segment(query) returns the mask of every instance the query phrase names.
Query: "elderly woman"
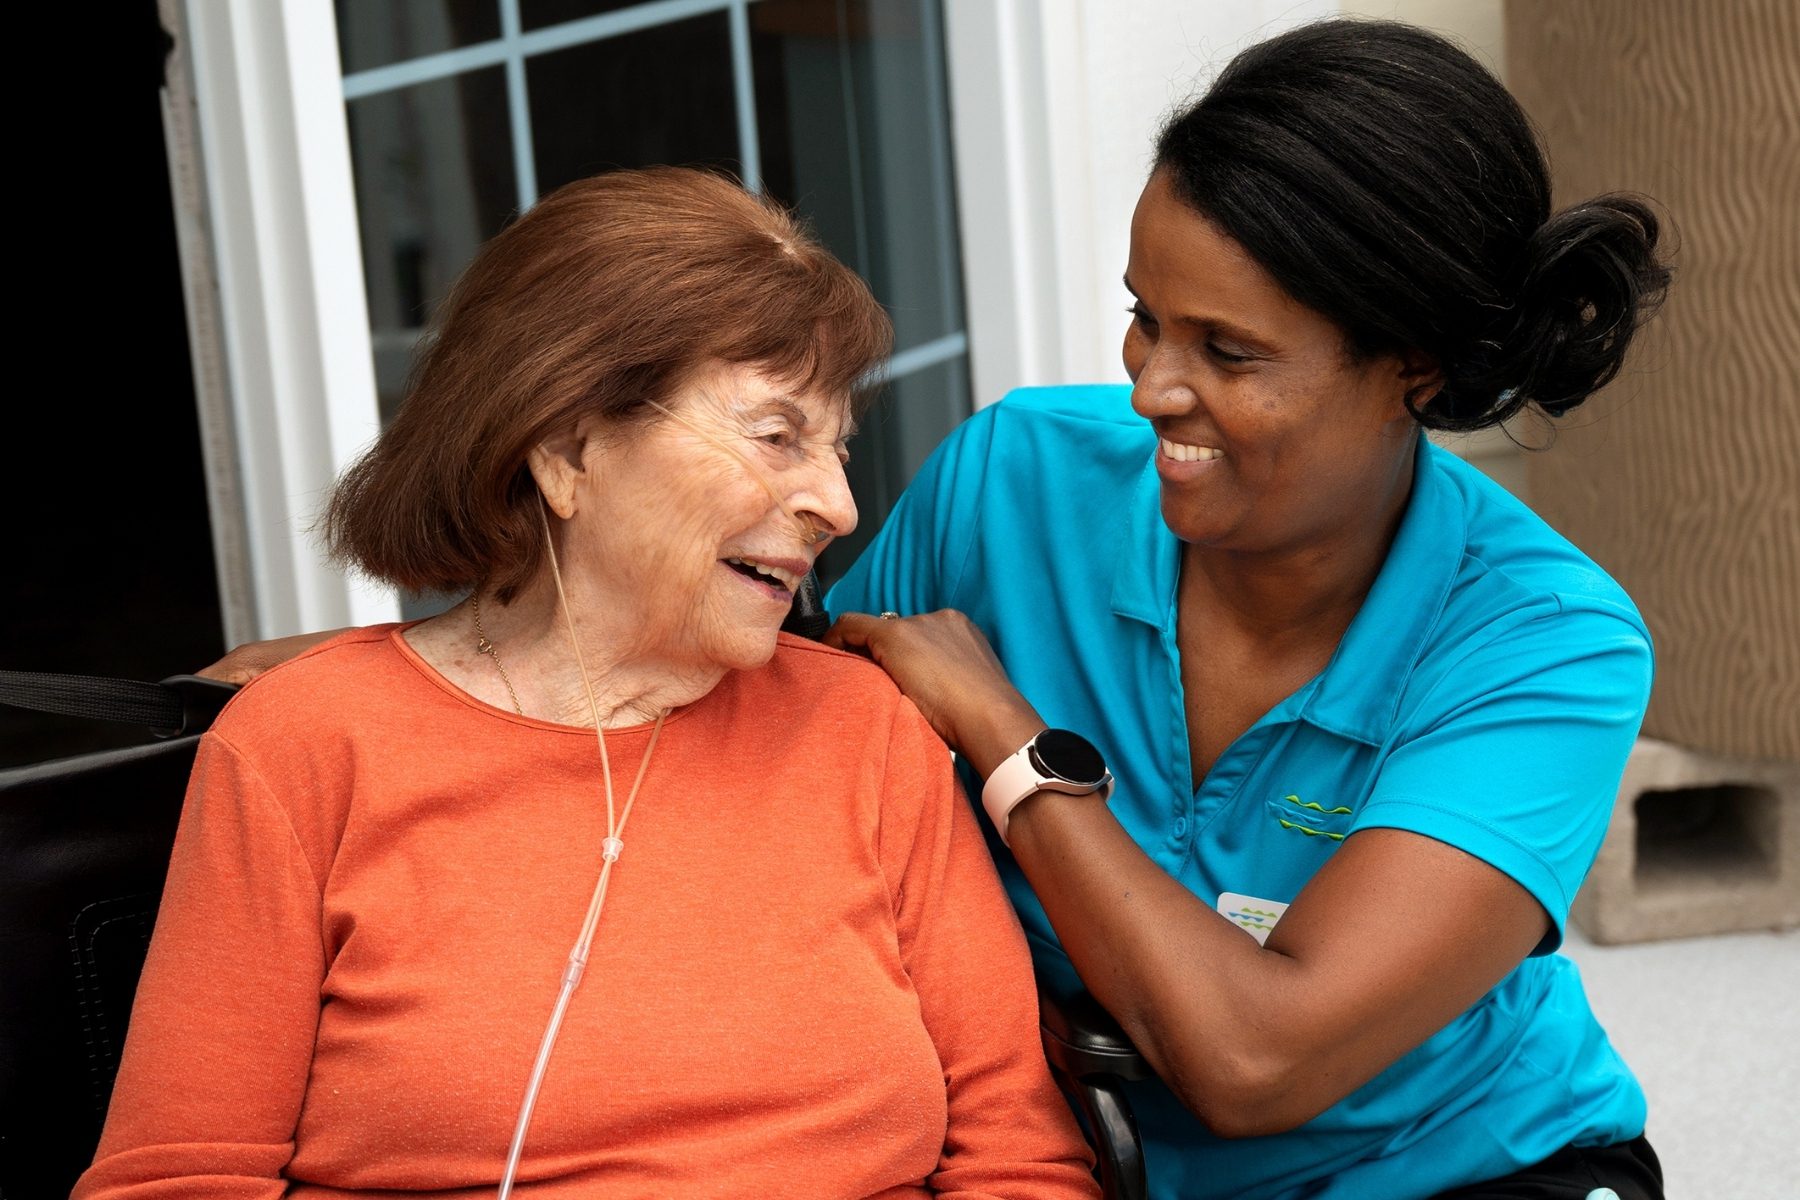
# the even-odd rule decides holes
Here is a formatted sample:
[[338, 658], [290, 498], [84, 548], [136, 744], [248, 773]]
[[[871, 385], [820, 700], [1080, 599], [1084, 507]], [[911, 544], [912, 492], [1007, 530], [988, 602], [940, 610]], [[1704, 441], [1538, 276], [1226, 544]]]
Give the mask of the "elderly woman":
[[449, 299], [399, 417], [337, 489], [325, 524], [333, 550], [372, 575], [409, 589], [467, 590], [468, 600], [423, 623], [348, 632], [265, 675], [232, 702], [201, 748], [105, 1134], [77, 1197], [483, 1195], [512, 1183], [529, 1196], [1090, 1196], [1086, 1149], [1039, 1056], [1028, 956], [943, 746], [913, 706], [869, 663], [777, 633], [796, 586], [824, 545], [857, 521], [842, 469], [856, 380], [886, 353], [888, 324], [862, 284], [776, 210], [719, 178], [660, 169], [589, 179], [548, 197], [487, 246]]
[[1594, 1020], [1573, 965], [1555, 953], [1574, 892], [1594, 858], [1651, 683], [1651, 645], [1632, 602], [1597, 566], [1494, 484], [1424, 439], [1421, 428], [1480, 430], [1528, 409], [1560, 417], [1615, 374], [1637, 325], [1665, 287], [1653, 215], [1634, 199], [1606, 196], [1553, 213], [1544, 161], [1522, 111], [1494, 78], [1449, 42], [1401, 24], [1327, 21], [1252, 47], [1164, 131], [1132, 225], [1125, 281], [1135, 298], [1122, 353], [1132, 385], [1019, 392], [964, 425], [927, 465], [829, 606], [905, 617], [843, 616], [835, 637], [874, 655], [959, 753], [991, 817], [1002, 872], [1043, 971], [1069, 982], [1071, 965], [1135, 1040], [1168, 1086], [1145, 1084], [1135, 1098], [1153, 1194], [1173, 1198], [1660, 1197], [1642, 1092]]

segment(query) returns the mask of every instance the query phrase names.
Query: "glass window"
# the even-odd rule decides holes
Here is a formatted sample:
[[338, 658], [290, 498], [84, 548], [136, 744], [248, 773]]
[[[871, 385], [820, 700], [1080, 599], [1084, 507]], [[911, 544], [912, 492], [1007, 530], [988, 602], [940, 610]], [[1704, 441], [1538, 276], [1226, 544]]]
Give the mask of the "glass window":
[[841, 577], [865, 548], [911, 478], [945, 434], [968, 415], [969, 384], [966, 357], [960, 354], [909, 373], [886, 385], [862, 420], [860, 433], [852, 444], [847, 473], [859, 510], [859, 526], [850, 536], [832, 543], [816, 566], [822, 584], [827, 587]]
[[383, 420], [390, 419], [400, 400], [413, 347], [432, 310], [486, 239], [498, 231], [516, 207], [517, 195], [506, 109], [506, 85], [502, 68], [493, 67], [348, 101], [348, 121], [378, 390]]
[[658, 164], [710, 165], [741, 174], [728, 15], [719, 12], [583, 44], [532, 58], [526, 66], [539, 187], [544, 194], [568, 182], [610, 169]]
[[336, 0], [335, 7], [339, 48], [343, 71], [348, 74], [496, 39], [502, 34], [497, 0]]
[[640, 6], [641, 0], [519, 0], [523, 27], [529, 31], [587, 17], [601, 15]]
[[863, 275], [894, 318], [898, 350], [918, 346], [963, 329], [950, 172], [942, 50], [935, 36], [935, 5], [866, 1], [821, 4], [806, 0], [769, 0], [750, 9], [764, 184], [768, 190], [804, 211], [831, 249]]
[[[859, 532], [821, 562], [821, 575], [835, 577], [868, 541], [925, 455], [970, 409], [939, 0], [705, 0], [680, 6], [583, 0], [339, 0], [337, 9], [374, 350], [385, 419], [399, 402], [410, 354], [434, 306], [483, 241], [546, 190], [608, 168], [666, 163], [719, 166], [794, 207], [831, 249], [863, 275], [896, 324], [896, 354], [887, 368], [889, 384], [853, 450], [851, 479], [863, 517]], [[431, 602], [413, 601], [409, 613], [429, 612]]]

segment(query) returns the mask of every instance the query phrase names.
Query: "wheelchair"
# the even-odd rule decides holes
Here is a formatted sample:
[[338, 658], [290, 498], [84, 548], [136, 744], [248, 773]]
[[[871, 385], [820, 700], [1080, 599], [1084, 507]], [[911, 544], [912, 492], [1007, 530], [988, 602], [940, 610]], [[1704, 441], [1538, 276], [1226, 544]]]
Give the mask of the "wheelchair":
[[[186, 675], [144, 688], [163, 688], [162, 707], [146, 723], [165, 737], [156, 743], [0, 771], [0, 1197], [63, 1197], [91, 1160], [101, 1132], [200, 734], [236, 688]], [[1146, 1194], [1144, 1162], [1123, 1082], [1150, 1077], [1150, 1070], [1118, 1027], [1090, 995], [1054, 995], [1039, 983], [1042, 1042], [1054, 1076], [1076, 1107], [1096, 1148], [1097, 1174], [1107, 1198], [1141, 1200]]]

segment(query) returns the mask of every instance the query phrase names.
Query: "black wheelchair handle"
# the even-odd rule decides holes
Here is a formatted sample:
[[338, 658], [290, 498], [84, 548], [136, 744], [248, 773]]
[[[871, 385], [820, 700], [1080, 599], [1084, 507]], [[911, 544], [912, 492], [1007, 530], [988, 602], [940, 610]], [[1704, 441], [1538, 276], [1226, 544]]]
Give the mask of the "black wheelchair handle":
[[1124, 1086], [1125, 1082], [1153, 1078], [1153, 1072], [1109, 1012], [1084, 988], [1067, 994], [1046, 986], [1041, 980], [1038, 988], [1042, 1045], [1054, 1077], [1075, 1102], [1095, 1145], [1098, 1179], [1108, 1200], [1147, 1200], [1147, 1176], [1140, 1135]]

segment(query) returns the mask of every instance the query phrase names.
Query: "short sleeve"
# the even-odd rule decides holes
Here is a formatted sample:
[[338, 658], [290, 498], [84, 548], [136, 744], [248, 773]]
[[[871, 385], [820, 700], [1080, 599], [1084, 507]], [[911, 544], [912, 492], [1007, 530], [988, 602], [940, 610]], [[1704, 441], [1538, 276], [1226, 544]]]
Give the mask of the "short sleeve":
[[894, 611], [908, 616], [958, 605], [956, 596], [973, 541], [987, 456], [993, 440], [997, 408], [991, 407], [974, 415], [951, 433], [929, 457], [908, 486], [876, 536], [841, 581], [825, 597], [829, 613]]
[[1550, 953], [1559, 945], [1573, 896], [1591, 866], [1605, 834], [1626, 761], [1644, 715], [1653, 670], [1650, 644], [1641, 629], [1612, 614], [1581, 610], [1536, 618], [1472, 650], [1440, 680], [1385, 763], [1351, 830], [1382, 827], [1408, 830], [1457, 847], [1512, 877], [1538, 900], [1554, 924], [1535, 953]]

